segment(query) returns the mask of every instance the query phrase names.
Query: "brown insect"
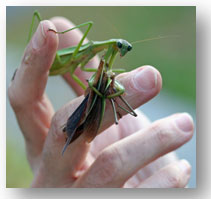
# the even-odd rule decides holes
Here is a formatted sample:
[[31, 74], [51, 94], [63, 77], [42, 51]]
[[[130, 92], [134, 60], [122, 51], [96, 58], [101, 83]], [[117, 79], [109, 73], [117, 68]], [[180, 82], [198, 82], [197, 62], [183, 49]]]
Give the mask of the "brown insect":
[[[119, 83], [115, 79], [115, 74], [108, 70], [108, 68], [103, 59], [101, 59], [98, 69], [97, 74], [96, 72], [88, 82], [89, 86], [86, 90], [84, 99], [79, 106], [68, 119], [66, 124], [63, 130], [67, 136], [67, 140], [65, 145], [62, 151], [62, 155], [63, 155], [68, 145], [74, 141], [84, 132], [87, 142], [91, 142], [96, 136], [100, 127], [105, 112], [106, 104], [106, 99], [108, 99], [111, 103], [114, 114], [114, 119], [116, 124], [118, 124], [118, 115], [121, 119], [121, 114], [117, 111], [116, 106], [119, 108], [136, 117], [137, 115], [132, 108], [125, 99], [121, 96], [124, 92], [124, 87]], [[116, 98], [120, 99], [126, 107], [126, 108], [122, 106], [117, 102]]]

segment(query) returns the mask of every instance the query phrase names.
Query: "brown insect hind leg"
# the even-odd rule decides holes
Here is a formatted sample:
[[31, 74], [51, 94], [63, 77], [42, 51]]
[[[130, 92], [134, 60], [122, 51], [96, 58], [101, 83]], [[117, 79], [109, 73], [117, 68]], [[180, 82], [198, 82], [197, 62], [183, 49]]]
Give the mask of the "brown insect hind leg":
[[111, 98], [110, 100], [114, 114], [115, 124], [118, 124], [117, 112], [116, 109], [115, 104], [113, 99]]

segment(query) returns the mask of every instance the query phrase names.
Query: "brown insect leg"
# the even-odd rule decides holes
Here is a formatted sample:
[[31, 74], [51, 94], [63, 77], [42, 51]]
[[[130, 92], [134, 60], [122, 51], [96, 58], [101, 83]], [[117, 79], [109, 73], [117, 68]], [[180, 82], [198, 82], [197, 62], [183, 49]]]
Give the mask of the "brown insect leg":
[[118, 121], [116, 109], [114, 102], [114, 101], [111, 97], [110, 102], [111, 102], [114, 114], [115, 124], [118, 124]]

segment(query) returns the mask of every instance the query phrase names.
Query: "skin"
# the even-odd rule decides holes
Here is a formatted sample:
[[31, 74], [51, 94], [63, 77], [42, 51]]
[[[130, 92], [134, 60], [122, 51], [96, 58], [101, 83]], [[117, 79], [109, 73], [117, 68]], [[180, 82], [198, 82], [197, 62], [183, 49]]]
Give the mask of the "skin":
[[[118, 126], [113, 125], [114, 121], [111, 105], [108, 102], [100, 133], [89, 145], [86, 141], [83, 135], [69, 146], [63, 156], [60, 155], [65, 142], [65, 137], [62, 131], [61, 127], [67, 120], [69, 116], [81, 102], [83, 100], [83, 96], [78, 97], [65, 105], [55, 113], [51, 103], [45, 93], [45, 89], [48, 77], [49, 70], [53, 61], [57, 48], [63, 48], [72, 45], [76, 45], [81, 38], [81, 34], [79, 30], [72, 31], [60, 36], [46, 30], [50, 28], [60, 31], [70, 28], [74, 25], [64, 18], [56, 17], [49, 21], [42, 21], [32, 39], [26, 48], [20, 66], [17, 71], [15, 77], [8, 90], [9, 99], [25, 139], [28, 160], [34, 174], [34, 178], [31, 187], [139, 187], [156, 188], [185, 187], [190, 177], [191, 167], [189, 163], [185, 160], [179, 160], [173, 151], [189, 141], [193, 135], [193, 121], [190, 115], [186, 113], [178, 113], [151, 123], [142, 112], [137, 111], [138, 115], [136, 118], [129, 115], [124, 116], [120, 121]], [[162, 86], [162, 79], [160, 74], [153, 66], [142, 66], [130, 72], [121, 74], [117, 76], [118, 81], [124, 85], [126, 92], [124, 96], [133, 108], [137, 108], [151, 99], [158, 94]], [[67, 73], [64, 78], [70, 86], [74, 88], [75, 92], [80, 96], [83, 92]], [[84, 84], [91, 74], [78, 71], [77, 69], [76, 73], [82, 80]], [[87, 67], [98, 66], [98, 58], [95, 58], [89, 62]]]

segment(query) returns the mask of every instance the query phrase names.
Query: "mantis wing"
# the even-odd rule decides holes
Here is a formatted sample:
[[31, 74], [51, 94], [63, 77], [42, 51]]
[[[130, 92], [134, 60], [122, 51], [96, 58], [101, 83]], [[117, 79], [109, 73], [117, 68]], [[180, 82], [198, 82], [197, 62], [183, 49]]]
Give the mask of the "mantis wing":
[[76, 139], [79, 135], [74, 135], [77, 133], [76, 130], [77, 128], [83, 120], [85, 116], [85, 109], [86, 109], [89, 96], [89, 93], [84, 99], [77, 109], [73, 112], [73, 114], [68, 118], [67, 123], [63, 131], [67, 133], [67, 137], [68, 137], [65, 145], [62, 151], [62, 155], [63, 155], [68, 145]]
[[97, 95], [97, 98], [94, 105], [93, 106], [92, 110], [91, 110], [86, 118], [86, 119], [77, 129], [77, 133], [74, 137], [75, 140], [77, 135], [82, 135], [80, 134], [85, 133], [86, 140], [87, 142], [91, 142], [96, 136], [100, 127], [100, 126], [105, 109], [105, 105], [103, 105], [103, 102], [105, 103], [105, 99], [104, 101], [99, 97]]

